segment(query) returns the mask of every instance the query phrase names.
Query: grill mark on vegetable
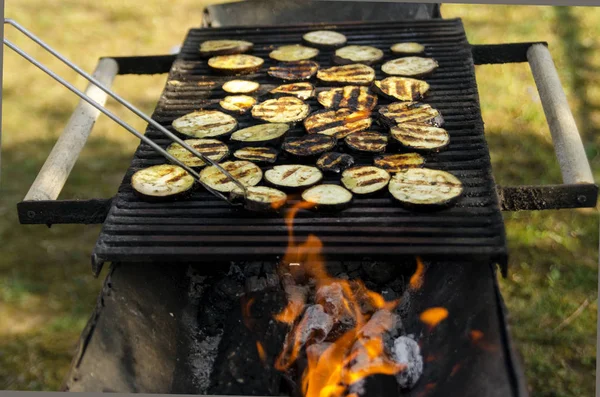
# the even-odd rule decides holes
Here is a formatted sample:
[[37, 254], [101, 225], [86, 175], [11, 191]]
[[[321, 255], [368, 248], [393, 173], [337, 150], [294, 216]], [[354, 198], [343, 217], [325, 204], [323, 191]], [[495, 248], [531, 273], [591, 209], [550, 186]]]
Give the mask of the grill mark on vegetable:
[[181, 173], [177, 175], [176, 175], [169, 179], [164, 182], [168, 183], [171, 183], [179, 181], [181, 179], [187, 175], [185, 174]]
[[290, 170], [289, 170], [283, 174], [282, 179], [286, 179], [295, 173], [301, 168], [299, 167], [295, 168], [294, 168]]
[[374, 179], [370, 179], [365, 181], [361, 181], [357, 182], [357, 186], [360, 187], [362, 187], [372, 185], [377, 183], [384, 182], [388, 179], [386, 178], [376, 178]]
[[359, 178], [365, 176], [374, 175], [372, 174], [377, 174], [377, 171], [373, 170], [368, 170], [370, 171], [366, 171], [357, 173], [353, 173], [352, 176], [355, 178]]

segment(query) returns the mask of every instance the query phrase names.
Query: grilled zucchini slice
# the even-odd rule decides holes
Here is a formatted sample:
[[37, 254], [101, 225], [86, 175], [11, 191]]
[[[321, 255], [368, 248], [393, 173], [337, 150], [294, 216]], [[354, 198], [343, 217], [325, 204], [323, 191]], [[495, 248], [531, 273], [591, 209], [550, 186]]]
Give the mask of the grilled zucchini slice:
[[424, 123], [439, 127], [443, 125], [444, 121], [442, 116], [437, 109], [433, 108], [428, 104], [413, 102], [396, 102], [379, 108], [379, 113], [386, 123], [391, 126], [408, 122], [413, 123]]
[[449, 143], [450, 138], [448, 133], [445, 129], [424, 124], [418, 123], [403, 123], [390, 129], [390, 133], [391, 137], [405, 147], [417, 151], [431, 151], [436, 152], [446, 147]]
[[203, 56], [227, 55], [236, 54], [241, 54], [250, 51], [253, 47], [253, 43], [247, 41], [237, 40], [209, 40], [201, 43], [200, 48], [200, 54]]
[[275, 88], [270, 91], [271, 94], [278, 94], [289, 95], [294, 96], [302, 100], [306, 100], [314, 96], [314, 86], [307, 82], [302, 82], [298, 83], [294, 83], [281, 85]]
[[345, 44], [347, 40], [346, 36], [338, 32], [333, 31], [329, 30], [320, 30], [316, 31], [309, 32], [303, 35], [303, 40], [310, 45], [317, 47], [327, 48], [340, 46]]
[[353, 45], [343, 47], [335, 51], [334, 62], [338, 64], [362, 64], [371, 65], [381, 60], [384, 55], [383, 51], [377, 48], [371, 46]]
[[428, 75], [435, 71], [439, 66], [438, 62], [431, 58], [415, 57], [405, 57], [388, 61], [382, 65], [381, 70], [385, 73], [389, 75], [411, 77], [420, 77]]
[[302, 199], [307, 202], [314, 204], [316, 209], [333, 210], [342, 210], [350, 206], [353, 196], [351, 192], [341, 186], [332, 184], [322, 184], [320, 185], [314, 186], [306, 190], [302, 194]]
[[131, 179], [131, 185], [137, 195], [142, 199], [146, 201], [166, 201], [184, 198], [191, 193], [195, 182], [194, 178], [179, 166], [166, 164], [145, 168], [134, 173]]
[[323, 82], [328, 83], [342, 84], [367, 85], [371, 84], [375, 78], [375, 70], [369, 66], [361, 64], [349, 64], [351, 65], [336, 66], [325, 69], [320, 69], [317, 73], [317, 78]]
[[383, 169], [384, 169], [390, 173], [395, 173], [400, 172], [409, 168], [418, 168], [423, 166], [426, 160], [420, 154], [414, 153], [406, 153], [404, 154], [395, 154], [385, 155], [378, 157], [374, 159], [374, 165]]
[[255, 56], [244, 54], [237, 54], [235, 55], [222, 55], [213, 57], [208, 60], [209, 67], [218, 72], [230, 75], [251, 73], [260, 69], [264, 63], [263, 59]]
[[[244, 186], [255, 186], [260, 182], [263, 176], [262, 170], [258, 166], [248, 161], [230, 161], [219, 164], [220, 166], [228, 172]], [[211, 188], [217, 191], [226, 193], [230, 192], [237, 187], [231, 180], [214, 166], [210, 166], [203, 169], [200, 173], [200, 180]]]
[[326, 108], [331, 108], [336, 109], [343, 108], [347, 108], [355, 110], [372, 110], [377, 104], [378, 100], [377, 96], [370, 93], [368, 87], [354, 86], [346, 86], [341, 88], [335, 88], [325, 91], [320, 92], [317, 97], [318, 102]]
[[345, 142], [351, 149], [362, 152], [377, 153], [381, 153], [385, 151], [388, 143], [388, 136], [379, 133], [368, 131], [363, 131], [350, 134], [345, 138]]
[[323, 176], [322, 172], [318, 168], [310, 166], [294, 164], [289, 165], [279, 165], [272, 168], [265, 172], [265, 180], [270, 184], [284, 189], [293, 190], [306, 188], [314, 185], [318, 183], [322, 180]]
[[382, 80], [374, 82], [374, 89], [384, 95], [402, 101], [417, 101], [423, 98], [429, 89], [430, 87], [428, 83], [421, 80], [403, 77], [388, 77]]
[[230, 95], [222, 99], [219, 103], [222, 108], [229, 111], [240, 113], [244, 113], [251, 109], [256, 103], [256, 99], [250, 96], [244, 95]]
[[349, 168], [342, 173], [341, 183], [354, 194], [363, 195], [374, 193], [384, 188], [388, 183], [390, 179], [390, 174], [386, 171], [380, 168], [373, 166], [359, 166], [357, 167]]
[[396, 173], [389, 183], [389, 191], [393, 197], [403, 205], [414, 208], [419, 208], [428, 207], [433, 208], [446, 207], [457, 201], [463, 191], [463, 186], [460, 180], [453, 175], [444, 171], [425, 168], [412, 168]]
[[306, 60], [301, 60], [299, 61], [289, 62], [270, 67], [266, 73], [271, 76], [279, 79], [291, 81], [307, 80], [313, 77], [317, 73], [319, 66], [317, 62]]
[[226, 92], [232, 94], [247, 94], [252, 93], [258, 90], [261, 84], [253, 81], [236, 79], [232, 80], [226, 82], [222, 85], [222, 89]]
[[197, 138], [216, 137], [227, 135], [237, 128], [237, 121], [232, 116], [216, 110], [200, 110], [185, 115], [173, 121], [172, 125], [174, 129], [182, 134]]
[[[229, 149], [227, 145], [216, 139], [189, 139], [184, 141], [187, 144], [206, 157], [216, 162], [220, 162], [229, 155]], [[203, 160], [197, 157], [178, 143], [174, 142], [166, 148], [167, 152], [187, 166], [196, 168], [205, 166], [206, 164]]]
[[301, 137], [288, 138], [283, 144], [282, 149], [291, 154], [303, 157], [314, 156], [328, 151], [334, 148], [338, 141], [333, 137], [320, 134], [316, 134], [312, 135], [305, 135]]
[[289, 125], [281, 123], [267, 123], [265, 124], [259, 124], [236, 131], [230, 138], [231, 141], [242, 143], [246, 146], [255, 146], [274, 145], [278, 144], [289, 129]]
[[317, 161], [316, 166], [323, 171], [330, 172], [339, 173], [344, 170], [350, 167], [354, 164], [354, 159], [351, 155], [337, 152], [329, 152], [323, 154]]
[[412, 55], [421, 54], [425, 51], [425, 47], [419, 43], [413, 42], [407, 42], [405, 43], [397, 43], [391, 46], [390, 49], [393, 53], [397, 54], [406, 55]]
[[314, 113], [305, 119], [304, 124], [306, 131], [310, 134], [322, 134], [332, 136], [338, 139], [342, 139], [351, 133], [365, 130], [371, 127], [372, 123], [371, 115], [371, 111], [356, 111], [344, 108], [337, 110], [327, 110]]
[[252, 112], [252, 117], [272, 123], [292, 123], [304, 120], [308, 115], [310, 111], [309, 105], [295, 97], [289, 96], [286, 96], [275, 99], [269, 99], [253, 107]]
[[234, 157], [241, 160], [245, 160], [257, 163], [275, 163], [277, 159], [279, 153], [276, 149], [267, 147], [248, 147], [237, 150], [233, 153]]
[[290, 62], [303, 60], [307, 60], [315, 57], [319, 54], [319, 50], [314, 48], [308, 47], [298, 44], [292, 45], [285, 45], [278, 48], [270, 52], [269, 57], [278, 61], [285, 62]]
[[[252, 211], [263, 212], [268, 212], [275, 211], [284, 206], [287, 200], [287, 194], [279, 190], [273, 188], [262, 186], [251, 186], [246, 188], [245, 208]], [[244, 195], [242, 191], [238, 186], [230, 194], [230, 199], [233, 201], [241, 201], [244, 199]]]

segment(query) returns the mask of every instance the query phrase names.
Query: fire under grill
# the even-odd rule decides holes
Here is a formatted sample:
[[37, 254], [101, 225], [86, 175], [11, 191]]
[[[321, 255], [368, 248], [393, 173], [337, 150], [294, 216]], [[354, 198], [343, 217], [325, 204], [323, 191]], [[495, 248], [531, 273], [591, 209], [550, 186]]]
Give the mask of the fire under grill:
[[[172, 131], [171, 122], [178, 117], [201, 108], [218, 108], [218, 100], [226, 95], [221, 86], [225, 81], [235, 78], [215, 75], [198, 53], [199, 44], [204, 40], [224, 38], [248, 40], [256, 44], [252, 53], [264, 59], [265, 63], [259, 72], [243, 77], [273, 87], [283, 82], [267, 75], [266, 69], [277, 62], [267, 57], [270, 51], [279, 45], [299, 43], [303, 34], [316, 29], [333, 29], [347, 36], [349, 44], [369, 45], [384, 49], [386, 61], [392, 58], [388, 48], [395, 42], [416, 41], [426, 46], [426, 55], [439, 61], [439, 70], [425, 79], [431, 87], [425, 101], [440, 110], [446, 122], [444, 128], [450, 133], [450, 146], [440, 153], [426, 156], [426, 167], [450, 171], [464, 183], [464, 194], [455, 206], [442, 211], [424, 213], [406, 210], [398, 206], [387, 196], [356, 198], [352, 207], [336, 214], [326, 214], [300, 209], [295, 219], [294, 233], [299, 240], [313, 233], [323, 242], [323, 254], [327, 260], [366, 258], [371, 259], [421, 255], [427, 258], [474, 258], [506, 265], [505, 233], [481, 116], [472, 52], [460, 20], [440, 20], [373, 23], [316, 24], [281, 27], [262, 27], [191, 29], [170, 71], [167, 83], [152, 118]], [[137, 150], [107, 217], [93, 254], [96, 269], [105, 261], [159, 261], [180, 262], [274, 259], [284, 254], [289, 239], [283, 214], [259, 214], [230, 206], [201, 188], [188, 200], [169, 203], [145, 203], [136, 197], [130, 185], [130, 178], [135, 171], [148, 166], [164, 163], [165, 159], [143, 142]], [[150, 125], [145, 134], [164, 148], [172, 142]], [[315, 60], [323, 67], [331, 65], [332, 50], [323, 50]], [[240, 128], [256, 124], [251, 115], [236, 116]], [[289, 131], [289, 136], [306, 134], [300, 124]], [[314, 98], [308, 101], [313, 112], [321, 107]], [[355, 156], [357, 164], [368, 164], [369, 159]], [[326, 177], [325, 182], [339, 183], [339, 177]], [[317, 91], [325, 85], [313, 81]], [[376, 67], [378, 80], [385, 77]], [[276, 164], [284, 164], [288, 160], [281, 158]], [[380, 104], [390, 103], [382, 98]]]

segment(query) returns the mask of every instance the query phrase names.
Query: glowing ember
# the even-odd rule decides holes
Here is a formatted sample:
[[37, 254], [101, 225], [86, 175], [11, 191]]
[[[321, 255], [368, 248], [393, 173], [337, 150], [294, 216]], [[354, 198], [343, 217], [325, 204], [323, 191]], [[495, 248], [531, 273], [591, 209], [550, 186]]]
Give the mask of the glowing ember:
[[260, 342], [258, 340], [256, 343], [257, 350], [260, 358], [263, 363], [266, 363], [266, 354], [264, 348]]
[[448, 312], [446, 308], [440, 307], [435, 307], [426, 310], [420, 314], [420, 320], [429, 326], [430, 330], [437, 326], [440, 322], [444, 320], [448, 317]]
[[415, 290], [421, 288], [423, 284], [425, 268], [423, 263], [420, 257], [416, 257], [417, 264], [417, 268], [415, 272], [410, 279], [410, 280], [409, 284], [411, 289]]

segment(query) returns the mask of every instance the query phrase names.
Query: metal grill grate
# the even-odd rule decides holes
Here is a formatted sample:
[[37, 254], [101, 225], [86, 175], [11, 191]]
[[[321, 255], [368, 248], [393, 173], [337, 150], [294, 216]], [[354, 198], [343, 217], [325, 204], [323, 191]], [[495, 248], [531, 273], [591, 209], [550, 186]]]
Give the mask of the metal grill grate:
[[[322, 214], [304, 210], [300, 211], [295, 222], [295, 234], [300, 239], [310, 233], [316, 234], [324, 243], [324, 255], [329, 259], [362, 258], [389, 259], [393, 256], [413, 255], [455, 257], [473, 257], [498, 261], [505, 266], [506, 250], [504, 227], [493, 180], [488, 150], [484, 135], [471, 51], [460, 20], [429, 20], [376, 23], [352, 23], [329, 25], [303, 25], [284, 27], [260, 27], [191, 29], [171, 70], [166, 86], [152, 118], [169, 128], [175, 118], [199, 108], [219, 108], [215, 103], [226, 94], [220, 88], [224, 81], [234, 78], [214, 75], [196, 52], [201, 42], [208, 39], [226, 38], [247, 40], [256, 44], [252, 53], [266, 60], [261, 72], [243, 77], [265, 84], [283, 84], [264, 72], [276, 62], [268, 58], [268, 53], [278, 45], [299, 43], [303, 34], [316, 28], [334, 29], [348, 36], [348, 44], [372, 45], [385, 51], [385, 60], [393, 59], [388, 48], [395, 42], [416, 41], [426, 45], [426, 55], [436, 59], [441, 67], [430, 77], [425, 79], [431, 86], [426, 102], [439, 109], [446, 121], [445, 127], [451, 135], [450, 147], [438, 154], [426, 156], [426, 166], [451, 172], [461, 179], [466, 191], [456, 206], [440, 212], [428, 213], [411, 212], [398, 207], [389, 197], [356, 198], [352, 207], [338, 214]], [[164, 159], [145, 144], [140, 144], [104, 225], [94, 252], [95, 261], [216, 261], [266, 259], [283, 254], [288, 240], [285, 223], [281, 215], [263, 215], [229, 207], [202, 189], [186, 201], [159, 204], [142, 202], [134, 196], [129, 183], [132, 174], [143, 167], [163, 163]], [[170, 142], [150, 126], [145, 133], [165, 148]], [[323, 67], [330, 66], [332, 51], [322, 51], [316, 60]], [[255, 123], [249, 115], [238, 117], [240, 129]], [[291, 135], [304, 133], [300, 124], [291, 131]], [[313, 110], [321, 108], [314, 99], [309, 102]], [[367, 158], [357, 157], [358, 163], [367, 164]], [[327, 181], [338, 183], [340, 177], [330, 177]], [[384, 77], [376, 65], [378, 79]]]

